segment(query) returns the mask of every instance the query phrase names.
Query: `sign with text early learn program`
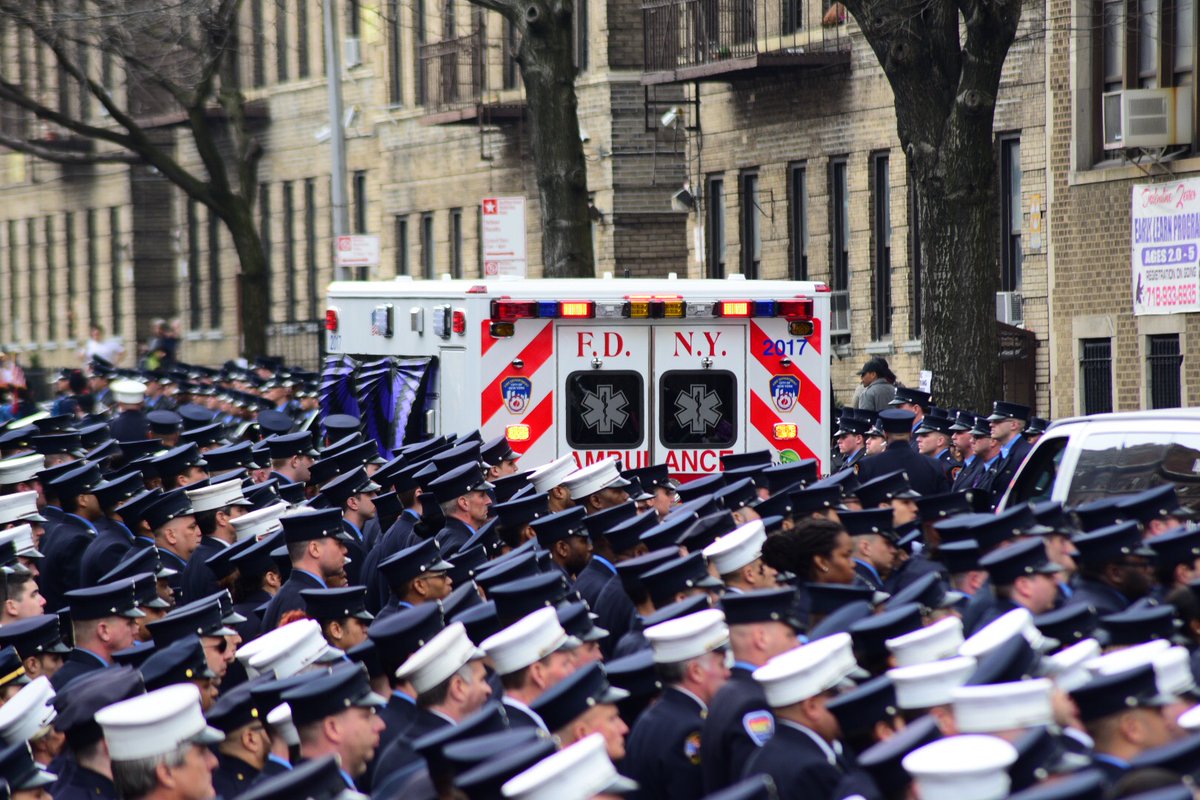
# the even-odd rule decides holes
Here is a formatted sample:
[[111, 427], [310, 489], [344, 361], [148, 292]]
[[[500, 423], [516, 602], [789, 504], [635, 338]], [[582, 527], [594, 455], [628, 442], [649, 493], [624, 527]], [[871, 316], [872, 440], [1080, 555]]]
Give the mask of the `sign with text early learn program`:
[[485, 278], [510, 277], [525, 278], [527, 273], [525, 208], [525, 197], [483, 197], [481, 220], [483, 274]]
[[1132, 195], [1132, 295], [1134, 315], [1157, 315], [1200, 311], [1200, 180], [1179, 180], [1166, 183], [1134, 185]]

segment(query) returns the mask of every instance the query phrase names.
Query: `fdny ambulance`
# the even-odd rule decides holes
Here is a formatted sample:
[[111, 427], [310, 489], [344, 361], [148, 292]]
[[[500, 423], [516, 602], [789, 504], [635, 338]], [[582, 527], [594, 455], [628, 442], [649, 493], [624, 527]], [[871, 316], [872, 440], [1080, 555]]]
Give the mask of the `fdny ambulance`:
[[337, 282], [330, 285], [326, 314], [326, 353], [320, 402], [327, 413], [356, 413], [384, 445], [392, 448], [433, 436], [481, 429], [486, 440], [503, 434], [530, 467], [569, 453], [582, 465], [615, 455], [627, 469], [665, 462], [679, 479], [717, 471], [724, 454], [770, 449], [778, 463], [814, 458], [824, 466], [829, 451], [830, 295], [822, 282], [744, 281], [738, 278], [721, 280], [564, 279]]

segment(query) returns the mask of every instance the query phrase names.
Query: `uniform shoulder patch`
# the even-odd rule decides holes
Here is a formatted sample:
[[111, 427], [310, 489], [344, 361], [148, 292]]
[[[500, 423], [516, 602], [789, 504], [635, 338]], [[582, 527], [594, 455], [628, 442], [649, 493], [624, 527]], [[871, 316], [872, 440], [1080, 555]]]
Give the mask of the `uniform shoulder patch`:
[[685, 739], [684, 746], [684, 754], [693, 765], [699, 765], [701, 762], [701, 733], [698, 731], [691, 734]]
[[759, 747], [763, 746], [772, 736], [774, 732], [774, 721], [773, 716], [768, 710], [754, 710], [743, 715], [742, 726], [749, 738]]

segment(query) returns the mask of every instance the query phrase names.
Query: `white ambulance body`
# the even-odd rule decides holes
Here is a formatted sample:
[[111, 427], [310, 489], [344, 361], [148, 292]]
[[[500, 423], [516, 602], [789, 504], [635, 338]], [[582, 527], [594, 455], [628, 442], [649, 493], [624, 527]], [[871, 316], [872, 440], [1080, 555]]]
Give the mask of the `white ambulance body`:
[[394, 422], [423, 437], [481, 429], [485, 440], [504, 434], [529, 468], [569, 453], [582, 465], [615, 455], [627, 469], [665, 462], [674, 476], [685, 478], [718, 471], [724, 454], [769, 449], [777, 463], [816, 458], [826, 472], [830, 438], [830, 346], [828, 340], [830, 296], [823, 283], [782, 281], [594, 279], [469, 281], [400, 279], [386, 282], [336, 282], [329, 287], [325, 332], [327, 353], [364, 361], [403, 356], [430, 369], [408, 419]]

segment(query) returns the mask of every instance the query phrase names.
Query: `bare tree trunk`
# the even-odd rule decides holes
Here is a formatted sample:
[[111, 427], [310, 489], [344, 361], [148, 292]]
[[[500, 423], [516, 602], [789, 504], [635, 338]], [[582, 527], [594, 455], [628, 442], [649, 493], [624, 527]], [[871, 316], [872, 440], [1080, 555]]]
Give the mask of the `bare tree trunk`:
[[270, 310], [267, 300], [269, 295], [266, 284], [266, 257], [253, 212], [253, 202], [248, 202], [240, 197], [234, 197], [215, 210], [230, 232], [238, 255], [241, 268], [239, 286], [240, 326], [242, 333], [242, 352], [249, 358], [268, 354], [266, 333], [270, 318]]
[[586, 163], [579, 134], [572, 43], [572, 0], [471, 0], [474, 4], [497, 11], [509, 19], [522, 35], [517, 57], [525, 87], [530, 120], [531, 142], [541, 212], [543, 273], [545, 277], [595, 277], [588, 200]]

